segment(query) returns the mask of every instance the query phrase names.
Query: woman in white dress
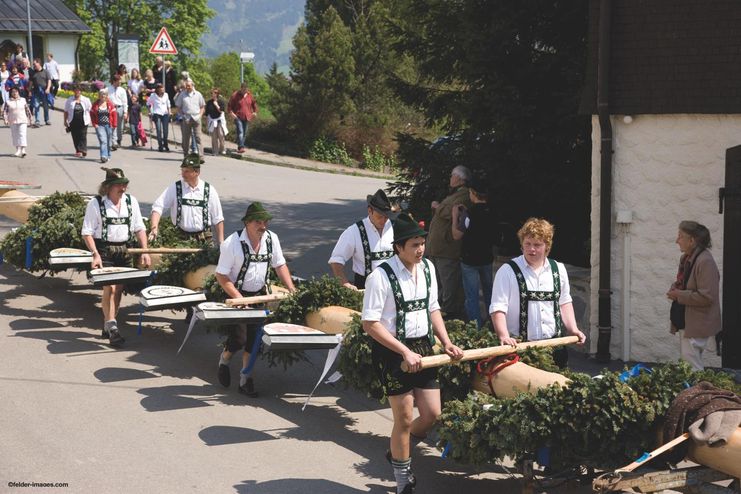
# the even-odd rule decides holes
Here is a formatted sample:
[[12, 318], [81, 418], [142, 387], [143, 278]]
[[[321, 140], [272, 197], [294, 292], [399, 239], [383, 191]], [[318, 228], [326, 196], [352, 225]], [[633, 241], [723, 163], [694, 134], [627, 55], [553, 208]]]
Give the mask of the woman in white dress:
[[18, 89], [14, 87], [10, 89], [8, 101], [3, 105], [3, 117], [6, 124], [10, 126], [12, 142], [16, 148], [15, 157], [25, 157], [27, 144], [27, 127], [31, 119], [31, 112], [26, 100], [20, 97]]

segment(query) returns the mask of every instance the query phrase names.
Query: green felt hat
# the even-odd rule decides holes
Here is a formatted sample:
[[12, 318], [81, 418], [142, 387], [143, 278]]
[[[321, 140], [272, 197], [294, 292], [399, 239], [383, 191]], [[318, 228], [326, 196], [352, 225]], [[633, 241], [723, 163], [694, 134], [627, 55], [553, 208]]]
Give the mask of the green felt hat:
[[100, 168], [106, 172], [106, 177], [102, 184], [102, 185], [129, 184], [129, 179], [125, 177], [124, 172], [119, 168], [110, 168], [102, 167]]
[[272, 215], [268, 212], [260, 202], [252, 202], [247, 209], [241, 221], [246, 222], [255, 220], [259, 220], [266, 221], [272, 219]]
[[400, 213], [392, 222], [394, 234], [394, 243], [396, 243], [411, 238], [420, 236], [423, 237], [427, 236], [427, 233], [411, 215], [407, 213]]
[[186, 156], [183, 160], [180, 166], [182, 168], [194, 168], [200, 169], [201, 165], [200, 155], [193, 153]]

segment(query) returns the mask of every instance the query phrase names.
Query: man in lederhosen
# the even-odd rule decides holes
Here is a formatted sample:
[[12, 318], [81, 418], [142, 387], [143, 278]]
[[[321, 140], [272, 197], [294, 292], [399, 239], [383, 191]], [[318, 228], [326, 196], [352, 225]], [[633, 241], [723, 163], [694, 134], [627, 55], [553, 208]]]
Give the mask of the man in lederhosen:
[[[441, 412], [440, 392], [436, 368], [421, 370], [421, 357], [432, 355], [435, 335], [440, 341], [446, 354], [458, 360], [464, 353], [450, 341], [440, 312], [434, 265], [423, 258], [426, 233], [411, 216], [403, 212], [393, 223], [395, 256], [384, 262], [367, 277], [362, 316], [363, 329], [374, 339], [372, 346], [373, 361], [393, 412], [394, 421], [387, 458], [392, 462], [398, 493], [410, 494], [417, 482], [411, 473], [410, 434], [421, 439], [434, 426]], [[415, 402], [420, 416], [412, 421]], [[406, 362], [410, 372], [401, 371], [401, 362]]]
[[221, 205], [217, 191], [211, 184], [200, 179], [201, 162], [198, 154], [191, 154], [184, 158], [181, 164], [181, 179], [167, 187], [153, 204], [152, 209], [149, 240], [153, 241], [158, 234], [158, 226], [164, 210], [169, 210], [172, 223], [176, 226], [181, 239], [186, 240], [190, 239], [213, 242], [212, 227], [215, 233], [218, 246], [224, 241], [224, 219]]
[[[138, 202], [135, 197], [125, 193], [129, 182], [120, 168], [102, 168], [107, 175], [99, 188], [98, 194], [88, 202], [81, 231], [81, 235], [87, 247], [93, 254], [92, 269], [115, 266], [120, 267], [132, 267], [132, 260], [127, 251], [127, 246], [136, 237], [141, 248], [147, 248], [147, 235]], [[109, 339], [111, 346], [120, 346], [126, 340], [120, 335], [116, 319], [123, 291], [123, 284], [103, 286], [102, 309], [104, 320], [103, 337]], [[149, 254], [143, 254], [140, 259], [145, 268], [151, 264]]]
[[[502, 345], [517, 345], [517, 337], [522, 341], [533, 341], [569, 335], [577, 336], [581, 345], [587, 338], [578, 328], [574, 313], [567, 271], [563, 264], [547, 257], [552, 247], [554, 232], [554, 226], [544, 219], [529, 218], [517, 233], [522, 249], [523, 255], [509, 261], [497, 270], [493, 284], [491, 305], [489, 310], [496, 333]], [[559, 367], [565, 367], [568, 359], [568, 354], [565, 347], [560, 347], [554, 351], [554, 359]]]
[[[380, 188], [375, 194], [367, 196], [367, 206], [368, 216], [347, 228], [340, 236], [328, 262], [335, 277], [339, 279], [344, 286], [353, 289], [364, 289], [366, 277], [382, 262], [392, 257], [394, 253], [392, 248], [393, 234], [391, 223], [388, 219], [392, 210], [391, 205], [384, 191]], [[346, 278], [344, 270], [345, 263], [352, 258], [352, 267], [354, 274], [354, 279], [352, 283]]]
[[[248, 207], [242, 220], [246, 227], [230, 235], [220, 246], [220, 255], [216, 273], [217, 280], [230, 299], [269, 293], [270, 287], [268, 278], [270, 266], [274, 269], [279, 279], [289, 291], [294, 292], [295, 288], [281, 248], [278, 236], [267, 229], [269, 221], [272, 217], [260, 202], [254, 202]], [[243, 324], [230, 332], [219, 361], [218, 376], [219, 382], [227, 388], [231, 382], [229, 362], [234, 352], [244, 348], [239, 391], [253, 398], [257, 395], [248, 365], [251, 353], [258, 350], [259, 343], [257, 336], [260, 326]]]

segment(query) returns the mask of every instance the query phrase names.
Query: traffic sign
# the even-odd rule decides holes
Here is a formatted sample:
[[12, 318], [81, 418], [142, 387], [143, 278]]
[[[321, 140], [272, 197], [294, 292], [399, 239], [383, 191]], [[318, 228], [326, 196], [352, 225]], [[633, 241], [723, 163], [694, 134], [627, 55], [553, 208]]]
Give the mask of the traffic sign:
[[149, 50], [149, 53], [156, 54], [166, 54], [173, 55], [178, 53], [176, 48], [174, 44], [167, 31], [166, 27], [163, 26], [159, 32], [154, 42]]

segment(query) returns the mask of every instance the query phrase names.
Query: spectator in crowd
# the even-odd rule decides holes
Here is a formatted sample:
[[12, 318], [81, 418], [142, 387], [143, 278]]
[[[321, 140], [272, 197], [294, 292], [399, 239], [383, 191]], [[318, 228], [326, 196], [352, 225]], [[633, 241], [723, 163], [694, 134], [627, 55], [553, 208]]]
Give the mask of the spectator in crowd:
[[434, 200], [431, 204], [433, 214], [430, 224], [427, 245], [427, 256], [434, 264], [437, 270], [440, 295], [441, 311], [447, 319], [462, 317], [463, 313], [463, 295], [460, 262], [461, 249], [462, 241], [453, 239], [452, 230], [452, 213], [454, 205], [461, 204], [467, 208], [471, 206], [467, 184], [471, 178], [471, 172], [465, 166], [456, 166], [451, 173], [449, 183], [451, 193], [440, 202]]
[[81, 89], [79, 85], [75, 83], [72, 87], [73, 95], [66, 100], [64, 108], [64, 124], [67, 130], [72, 136], [76, 157], [83, 157], [87, 156], [87, 130], [91, 122], [90, 112], [92, 108], [92, 104], [88, 97], [81, 94]]
[[[168, 95], [170, 99], [171, 106], [175, 106], [174, 104], [174, 100], [176, 93], [176, 88], [177, 84], [175, 72], [172, 66], [172, 62], [168, 60], [164, 62], [164, 68], [165, 74], [164, 78], [165, 84], [165, 91]], [[158, 80], [159, 83], [161, 81], [161, 77]]]
[[487, 308], [491, 301], [493, 277], [492, 272], [494, 235], [492, 229], [494, 221], [487, 201], [488, 197], [486, 183], [482, 180], [473, 180], [469, 187], [469, 199], [472, 204], [470, 208], [466, 208], [463, 204], [456, 204], [453, 209], [452, 234], [455, 241], [462, 240], [461, 253], [461, 269], [465, 300], [465, 308], [468, 321], [476, 321], [479, 327], [483, 326], [485, 320], [482, 316], [479, 293], [481, 287]]
[[18, 88], [14, 86], [9, 91], [9, 98], [3, 107], [3, 117], [6, 124], [10, 126], [12, 143], [16, 148], [15, 157], [25, 157], [27, 145], [27, 128], [28, 124], [31, 120], [31, 114], [30, 109], [26, 100], [20, 96]]
[[117, 125], [121, 124], [118, 120], [118, 114], [114, 105], [110, 102], [107, 89], [100, 89], [98, 99], [93, 105], [90, 113], [92, 125], [95, 129], [100, 145], [100, 159], [101, 163], [105, 163], [110, 160], [113, 140], [113, 133]]
[[201, 93], [195, 89], [193, 81], [189, 79], [185, 83], [185, 89], [177, 95], [175, 102], [181, 121], [182, 136], [183, 140], [182, 145], [184, 157], [188, 155], [192, 139], [194, 142], [200, 159], [203, 159], [203, 149], [201, 143], [200, 129], [202, 119], [205, 109], [205, 101]]
[[676, 280], [666, 295], [672, 302], [672, 307], [670, 312], [671, 334], [681, 331], [680, 343], [681, 358], [686, 361], [696, 370], [703, 370], [702, 354], [706, 350], [712, 350], [715, 342], [714, 338], [722, 329], [719, 288], [720, 284], [720, 274], [716, 263], [709, 249], [712, 245], [708, 228], [694, 221], [682, 221], [679, 225], [676, 242], [682, 254], [680, 260]]
[[30, 77], [30, 88], [32, 97], [31, 99], [34, 112], [35, 126], [40, 126], [39, 113], [40, 107], [43, 107], [44, 120], [46, 125], [51, 125], [49, 110], [49, 95], [51, 91], [52, 84], [50, 74], [43, 68], [40, 58], [35, 58], [33, 65], [33, 70]]
[[[548, 221], [538, 218], [529, 218], [517, 233], [523, 254], [500, 267], [495, 276], [491, 304], [489, 310], [495, 331], [502, 345], [517, 345], [517, 336], [523, 341], [534, 341], [569, 335], [577, 336], [579, 344], [583, 344], [586, 340], [585, 334], [578, 329], [571, 296], [568, 274], [563, 264], [547, 257], [553, 244], [554, 228]], [[562, 368], [566, 367], [568, 356], [566, 347], [558, 347], [553, 354], [556, 365]]]
[[28, 54], [24, 50], [22, 44], [17, 44], [15, 53], [10, 56], [10, 62], [14, 65], [18, 67], [19, 72], [23, 72], [25, 65], [28, 60]]
[[6, 62], [2, 62], [0, 65], [0, 97], [2, 100], [0, 104], [4, 104], [8, 99], [8, 93], [5, 84], [10, 76], [10, 72], [7, 68]]
[[131, 98], [133, 95], [140, 96], [140, 95], [145, 85], [145, 81], [141, 79], [139, 70], [136, 68], [132, 68], [130, 76], [127, 85], [129, 99], [131, 102]]
[[215, 156], [220, 154], [225, 156], [225, 138], [228, 133], [226, 122], [225, 113], [226, 104], [223, 98], [221, 97], [219, 88], [213, 88], [211, 92], [211, 97], [206, 104], [205, 112], [207, 116], [207, 125], [208, 131], [211, 136], [212, 150], [212, 154]]
[[151, 94], [147, 101], [149, 109], [150, 119], [155, 124], [159, 152], [169, 152], [168, 138], [170, 118], [170, 99], [166, 94], [162, 84], [157, 83], [155, 93]]
[[163, 79], [164, 62], [162, 56], [156, 56], [155, 60], [155, 64], [152, 66], [151, 70], [155, 79], [156, 79], [158, 83], [163, 83]]
[[121, 83], [121, 84], [126, 90], [129, 78], [127, 68], [124, 64], [119, 64], [116, 70], [116, 75], [118, 75], [120, 79]]
[[19, 96], [28, 102], [29, 98], [29, 88], [28, 81], [19, 69], [18, 65], [13, 65], [10, 70], [10, 74], [4, 85], [6, 91], [9, 93], [11, 89], [15, 87], [19, 92]]
[[148, 100], [149, 96], [155, 92], [157, 84], [161, 84], [161, 80], [159, 81], [156, 80], [151, 69], [146, 69], [144, 76], [144, 89]]
[[58, 63], [54, 59], [52, 53], [47, 53], [47, 61], [44, 65], [44, 68], [48, 73], [51, 78], [52, 84], [51, 93], [55, 98], [58, 92], [60, 79], [60, 75]]
[[123, 133], [123, 128], [128, 119], [128, 96], [126, 90], [121, 86], [122, 82], [120, 74], [116, 74], [112, 77], [110, 86], [108, 86], [108, 99], [114, 106], [117, 117], [118, 126], [115, 127], [116, 135], [111, 150], [114, 151], [121, 146]]
[[230, 116], [234, 119], [237, 132], [237, 143], [238, 147], [237, 152], [242, 154], [245, 150], [245, 141], [248, 128], [248, 123], [254, 119], [258, 112], [258, 106], [252, 94], [249, 90], [247, 82], [243, 82], [239, 90], [235, 91], [230, 98], [228, 107]]
[[[129, 118], [128, 120], [132, 143], [132, 148], [136, 148], [140, 143], [139, 132], [139, 128], [141, 121], [141, 107], [138, 96], [135, 94], [131, 94], [131, 104], [129, 108]], [[146, 144], [142, 142], [141, 145]]]

